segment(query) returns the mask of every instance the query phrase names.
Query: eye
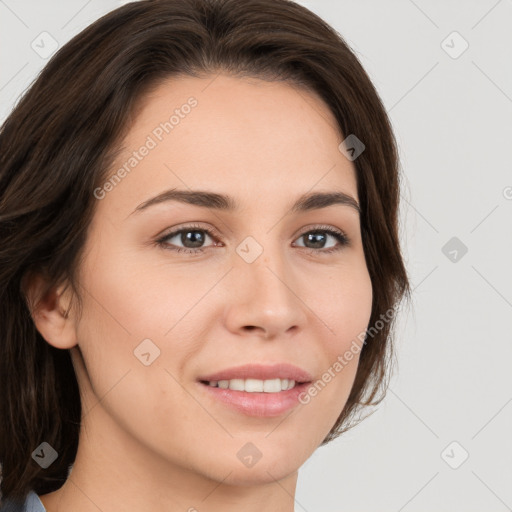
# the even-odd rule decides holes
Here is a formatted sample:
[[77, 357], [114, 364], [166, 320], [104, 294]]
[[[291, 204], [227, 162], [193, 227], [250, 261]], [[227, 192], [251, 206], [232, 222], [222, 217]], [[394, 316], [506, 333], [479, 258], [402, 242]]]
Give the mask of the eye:
[[[190, 225], [171, 232], [156, 240], [156, 244], [160, 247], [180, 253], [196, 254], [203, 253], [205, 249], [221, 245], [217, 243], [204, 247], [207, 237], [217, 241], [221, 238], [211, 230], [198, 225]], [[312, 245], [312, 247], [308, 247], [304, 245], [297, 245], [307, 251], [322, 254], [330, 253], [341, 250], [345, 246], [349, 245], [350, 241], [346, 234], [339, 230], [328, 226], [318, 226], [301, 234], [297, 240], [305, 239], [306, 243]], [[339, 243], [325, 248], [325, 244], [329, 237], [330, 237]], [[184, 244], [181, 247], [176, 244], [178, 243]], [[170, 241], [176, 239], [174, 242]]]
[[[205, 243], [206, 237], [214, 238], [214, 233], [210, 230], [197, 225], [191, 225], [172, 232], [167, 234], [156, 241], [157, 245], [166, 249], [178, 252], [183, 252], [195, 254], [204, 252], [205, 248], [200, 246]], [[179, 242], [185, 245], [185, 247], [176, 246], [175, 243], [170, 243], [168, 242], [175, 238]]]
[[[307, 243], [313, 245], [313, 247], [298, 246], [304, 247], [308, 252], [325, 253], [329, 254], [330, 253], [341, 250], [345, 246], [349, 245], [350, 241], [346, 234], [340, 230], [327, 226], [319, 226], [311, 230], [305, 232], [299, 236], [298, 240], [305, 239]], [[338, 241], [338, 245], [333, 245], [324, 249], [327, 238], [330, 237]]]

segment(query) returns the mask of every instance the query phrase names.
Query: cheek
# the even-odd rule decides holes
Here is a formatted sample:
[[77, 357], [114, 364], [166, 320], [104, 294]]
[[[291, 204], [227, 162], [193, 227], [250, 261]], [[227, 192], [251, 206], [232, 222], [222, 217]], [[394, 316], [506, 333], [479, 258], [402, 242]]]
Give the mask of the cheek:
[[317, 280], [317, 283], [323, 283], [323, 287], [317, 286], [312, 293], [312, 305], [316, 314], [325, 323], [325, 347], [331, 362], [341, 353], [350, 347], [352, 340], [357, 340], [359, 336], [363, 336], [369, 322], [372, 310], [373, 293], [371, 280], [365, 264], [358, 262], [358, 264], [344, 267], [338, 272], [334, 271], [328, 278]]
[[83, 315], [77, 329], [79, 345], [84, 358], [91, 390], [96, 398], [91, 400], [89, 405], [93, 406], [100, 397], [106, 396], [105, 405], [114, 416], [118, 410], [120, 422], [123, 410], [131, 411], [133, 403], [144, 404], [148, 418], [161, 413], [161, 404], [171, 404], [181, 399], [180, 387], [173, 378], [182, 379], [181, 368], [197, 347], [187, 330], [192, 316], [196, 315], [202, 308], [193, 308], [212, 285], [190, 272], [171, 271], [164, 265], [150, 265], [139, 259], [108, 252], [106, 247], [102, 253], [98, 251], [89, 258], [87, 265], [83, 267], [84, 299]]
[[[161, 333], [162, 327], [153, 320], [157, 314], [152, 307], [142, 307], [138, 297], [121, 293], [117, 296], [115, 286], [110, 280], [108, 299], [104, 295], [102, 305], [90, 298], [84, 301], [83, 316], [77, 331], [80, 349], [83, 355], [86, 373], [80, 372], [80, 382], [84, 395], [83, 408], [85, 413], [97, 411], [96, 407], [100, 401], [103, 409], [126, 430], [142, 439], [151, 431], [156, 443], [166, 439], [170, 427], [179, 429], [185, 421], [192, 421], [187, 416], [187, 401], [191, 401], [179, 383], [181, 379], [180, 368], [191, 349], [191, 344], [183, 343], [169, 345], [173, 339], [172, 332], [165, 338]], [[127, 320], [122, 326], [120, 320], [125, 316]], [[175, 410], [181, 410], [180, 416], [176, 416]], [[134, 406], [138, 412], [134, 416]], [[165, 330], [170, 328], [166, 323]]]
[[316, 401], [319, 408], [318, 414], [324, 416], [325, 424], [329, 429], [338, 417], [348, 398], [356, 375], [362, 345], [371, 315], [373, 294], [371, 280], [365, 265], [351, 267], [341, 278], [336, 277], [336, 287], [332, 287], [331, 292], [325, 295], [317, 294], [317, 309], [315, 310], [329, 328], [323, 340], [324, 358], [323, 371], [316, 382], [304, 398], [304, 402], [311, 401]]
[[115, 247], [110, 246], [91, 256], [83, 274], [83, 281], [87, 290], [86, 299], [90, 304], [88, 324], [97, 325], [98, 329], [109, 331], [109, 337], [124, 338], [127, 344], [133, 348], [145, 338], [160, 339], [173, 327], [177, 315], [192, 301], [193, 297], [187, 298], [187, 290], [194, 289], [189, 280], [188, 286], [184, 285], [185, 278], [182, 273], [177, 272], [172, 275], [159, 265], [151, 264], [133, 255], [115, 251]]

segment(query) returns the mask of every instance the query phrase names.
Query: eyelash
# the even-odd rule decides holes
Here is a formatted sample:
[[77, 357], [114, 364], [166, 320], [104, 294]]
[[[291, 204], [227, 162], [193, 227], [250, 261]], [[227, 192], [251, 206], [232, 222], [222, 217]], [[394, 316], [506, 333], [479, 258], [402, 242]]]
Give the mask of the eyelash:
[[[193, 249], [174, 246], [170, 245], [165, 241], [183, 232], [196, 231], [204, 232], [214, 240], [219, 239], [222, 243], [222, 239], [214, 234], [211, 230], [197, 225], [191, 225], [189, 226], [183, 227], [178, 230], [171, 232], [156, 240], [156, 244], [160, 247], [166, 250], [171, 250], [177, 253], [197, 254], [202, 253], [209, 248], [199, 248]], [[321, 225], [300, 234], [298, 238], [300, 238], [311, 233], [324, 232], [329, 234], [338, 240], [339, 244], [333, 247], [326, 249], [313, 249], [315, 248], [300, 247], [304, 250], [309, 253], [331, 254], [342, 249], [350, 244], [350, 240], [345, 233], [341, 231], [328, 226], [323, 226]]]

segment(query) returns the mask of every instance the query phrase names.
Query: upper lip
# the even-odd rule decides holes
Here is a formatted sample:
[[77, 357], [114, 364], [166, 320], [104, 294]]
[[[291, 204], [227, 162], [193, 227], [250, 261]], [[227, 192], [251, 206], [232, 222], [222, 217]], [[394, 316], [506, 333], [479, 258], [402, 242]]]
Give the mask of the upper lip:
[[286, 363], [271, 364], [273, 365], [263, 364], [249, 364], [225, 369], [199, 378], [202, 381], [213, 381], [237, 379], [248, 379], [250, 378], [262, 380], [276, 379], [276, 378], [293, 380], [297, 382], [309, 382], [314, 379], [309, 372], [299, 367]]

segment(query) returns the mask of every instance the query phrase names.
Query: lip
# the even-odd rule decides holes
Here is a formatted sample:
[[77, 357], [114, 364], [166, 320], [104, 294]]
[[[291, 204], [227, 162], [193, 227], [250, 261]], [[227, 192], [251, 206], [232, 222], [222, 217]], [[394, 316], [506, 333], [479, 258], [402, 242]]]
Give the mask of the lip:
[[297, 385], [292, 389], [275, 393], [238, 391], [210, 386], [201, 382], [196, 383], [204, 394], [216, 402], [224, 405], [230, 409], [248, 416], [259, 417], [276, 417], [281, 415], [299, 405], [299, 395], [307, 389], [310, 383], [308, 382]]
[[294, 380], [300, 383], [310, 382], [314, 379], [311, 374], [305, 370], [297, 366], [287, 363], [279, 363], [271, 365], [261, 364], [249, 364], [226, 369], [204, 376], [198, 378], [199, 381], [213, 381], [237, 379], [247, 379], [252, 378], [262, 380], [267, 380], [276, 378]]
[[[199, 378], [197, 383], [203, 393], [211, 399], [226, 406], [230, 409], [249, 416], [260, 417], [277, 417], [299, 405], [299, 395], [305, 391], [313, 379], [310, 373], [303, 369], [287, 363], [279, 363], [274, 365], [252, 364], [234, 367], [204, 376]], [[239, 391], [209, 386], [206, 381], [213, 381], [237, 379], [247, 379], [250, 378], [265, 380], [277, 378], [295, 380], [296, 384], [294, 388], [276, 393]]]

